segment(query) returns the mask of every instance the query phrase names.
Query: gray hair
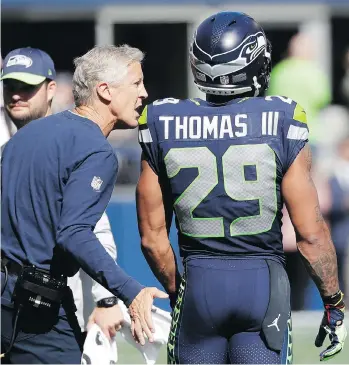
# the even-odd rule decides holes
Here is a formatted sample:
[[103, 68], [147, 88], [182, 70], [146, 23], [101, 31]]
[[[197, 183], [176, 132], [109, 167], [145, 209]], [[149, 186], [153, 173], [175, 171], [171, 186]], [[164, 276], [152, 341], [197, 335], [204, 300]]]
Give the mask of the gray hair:
[[128, 66], [134, 62], [142, 62], [144, 57], [144, 53], [138, 49], [125, 44], [120, 46], [109, 45], [101, 46], [96, 46], [84, 55], [74, 59], [75, 71], [73, 77], [73, 93], [76, 106], [84, 105], [88, 104], [93, 94], [93, 91], [97, 83], [103, 81], [113, 85], [118, 85], [126, 75]]

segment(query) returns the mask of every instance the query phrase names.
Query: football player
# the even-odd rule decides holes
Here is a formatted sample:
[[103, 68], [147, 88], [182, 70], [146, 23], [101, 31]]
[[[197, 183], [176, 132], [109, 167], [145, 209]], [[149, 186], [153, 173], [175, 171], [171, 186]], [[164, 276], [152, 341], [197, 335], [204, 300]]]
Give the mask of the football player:
[[[311, 177], [311, 153], [308, 143], [308, 130], [305, 110], [294, 101], [284, 96], [262, 96], [268, 86], [271, 67], [271, 46], [261, 26], [248, 15], [236, 12], [220, 12], [204, 20], [196, 30], [190, 50], [190, 59], [195, 82], [199, 89], [206, 94], [206, 99], [182, 100], [171, 98], [155, 101], [144, 110], [139, 122], [139, 136], [143, 152], [141, 174], [137, 189], [137, 210], [143, 252], [152, 270], [170, 296], [173, 309], [172, 326], [168, 344], [168, 363], [292, 363], [292, 348], [289, 281], [286, 273], [281, 230], [282, 208], [285, 201], [297, 235], [297, 245], [309, 273], [315, 282], [323, 299], [325, 313], [314, 345], [321, 347], [328, 333], [331, 345], [320, 353], [320, 359], [325, 360], [341, 351], [345, 338], [343, 294], [339, 288], [336, 255], [329, 231], [320, 211], [317, 193]], [[185, 270], [181, 278], [168, 236], [173, 210], [175, 214], [179, 244]]]

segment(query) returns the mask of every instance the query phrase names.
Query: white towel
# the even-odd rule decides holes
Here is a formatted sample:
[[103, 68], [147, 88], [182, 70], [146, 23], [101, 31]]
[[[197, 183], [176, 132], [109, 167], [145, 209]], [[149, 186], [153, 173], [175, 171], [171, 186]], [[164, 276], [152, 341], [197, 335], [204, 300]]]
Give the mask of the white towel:
[[[152, 316], [155, 329], [153, 344], [147, 341], [144, 346], [136, 343], [133, 338], [131, 332], [131, 320], [127, 308], [122, 301], [118, 302], [124, 316], [124, 322], [120, 334], [124, 339], [140, 351], [147, 365], [155, 365], [160, 350], [163, 345], [167, 343], [170, 329], [171, 319], [170, 313], [154, 306], [152, 309]], [[81, 364], [93, 364], [104, 365], [116, 363], [118, 358], [117, 347], [115, 338], [110, 342], [95, 323], [88, 332], [84, 347]]]
[[115, 338], [110, 342], [108, 338], [107, 338], [96, 323], [90, 329], [85, 340], [83, 352], [81, 360], [81, 364], [101, 364], [99, 365], [115, 364], [117, 363], [118, 357], [117, 348]]

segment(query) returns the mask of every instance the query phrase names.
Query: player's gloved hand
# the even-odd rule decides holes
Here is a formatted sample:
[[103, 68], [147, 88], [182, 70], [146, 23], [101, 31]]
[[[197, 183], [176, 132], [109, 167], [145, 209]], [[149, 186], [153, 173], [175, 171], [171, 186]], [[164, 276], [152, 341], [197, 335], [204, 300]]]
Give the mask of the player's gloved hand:
[[344, 316], [345, 305], [343, 301], [344, 294], [340, 291], [335, 294], [331, 296], [323, 298], [324, 305], [325, 309], [324, 314], [315, 343], [316, 347], [321, 347], [328, 333], [331, 344], [325, 350], [320, 353], [320, 361], [325, 361], [331, 358], [340, 352], [343, 348], [345, 339], [347, 335], [347, 331], [345, 327], [343, 322]]

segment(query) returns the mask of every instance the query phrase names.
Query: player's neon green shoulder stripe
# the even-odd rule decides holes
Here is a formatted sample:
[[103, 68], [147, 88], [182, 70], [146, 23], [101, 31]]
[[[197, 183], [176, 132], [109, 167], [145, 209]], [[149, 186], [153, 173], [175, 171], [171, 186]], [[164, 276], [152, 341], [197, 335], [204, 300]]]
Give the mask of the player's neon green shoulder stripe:
[[246, 97], [242, 98], [239, 102], [238, 100], [238, 103], [241, 103], [249, 99], [251, 97]]
[[293, 119], [297, 121], [302, 123], [307, 124], [307, 119], [305, 111], [297, 102], [295, 109], [294, 110]]
[[193, 99], [188, 99], [191, 101], [195, 104], [199, 106], [200, 106], [200, 104], [197, 100]]
[[147, 124], [147, 106], [146, 106], [143, 111], [141, 115], [138, 120], [139, 125], [143, 125]]

